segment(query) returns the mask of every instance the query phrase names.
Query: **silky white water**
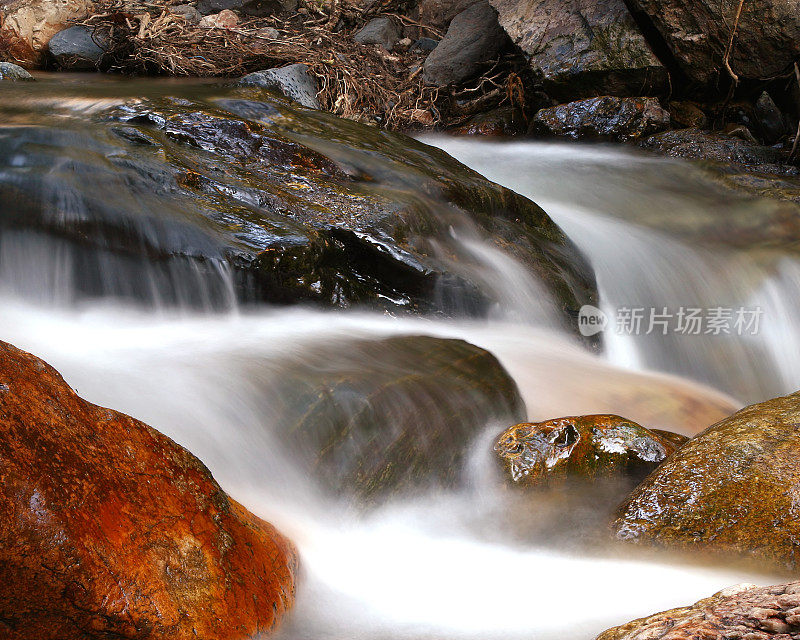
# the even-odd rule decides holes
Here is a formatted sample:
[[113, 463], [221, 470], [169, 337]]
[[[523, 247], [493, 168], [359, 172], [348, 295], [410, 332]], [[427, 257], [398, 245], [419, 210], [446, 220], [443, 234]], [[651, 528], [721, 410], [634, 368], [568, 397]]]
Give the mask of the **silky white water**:
[[[765, 308], [763, 330], [754, 338], [690, 336], [673, 342], [654, 336], [606, 336], [606, 353], [594, 356], [571, 337], [556, 331], [548, 320], [554, 312], [535, 281], [516, 261], [470, 236], [461, 242], [496, 293], [497, 308], [489, 320], [472, 322], [292, 308], [233, 309], [225, 313], [145, 309], [110, 301], [77, 306], [40, 300], [30, 292], [57, 286], [60, 271], [48, 248], [41, 248], [44, 273], [22, 273], [3, 285], [0, 337], [47, 360], [88, 400], [129, 413], [169, 435], [205, 462], [225, 489], [254, 512], [278, 525], [300, 548], [304, 571], [296, 605], [280, 633], [291, 640], [406, 638], [590, 638], [608, 626], [667, 608], [692, 602], [733, 583], [777, 579], [725, 567], [695, 566], [598, 550], [575, 551], [565, 529], [557, 539], [522, 538], [512, 531], [513, 520], [490, 458], [492, 440], [505, 425], [487, 425], [485, 435], [474, 442], [462, 489], [397, 499], [367, 514], [321, 497], [313, 483], [298, 470], [271, 431], [274, 418], [263, 401], [264, 390], [276, 382], [287, 355], [300, 360], [315, 345], [345, 344], [348, 339], [420, 334], [464, 339], [494, 353], [519, 386], [531, 420], [586, 413], [620, 413], [645, 424], [693, 434], [708, 425], [698, 418], [698, 406], [723, 415], [743, 403], [800, 387], [800, 366], [792, 357], [798, 334], [796, 301], [800, 298], [800, 273], [793, 255], [757, 259], [743, 251], [696, 245], [675, 233], [631, 219], [639, 208], [660, 208], [679, 215], [711, 215], [714, 206], [692, 172], [676, 163], [600, 148], [520, 143], [509, 145], [438, 139], [434, 142], [485, 175], [533, 198], [547, 210], [588, 256], [596, 270], [605, 309], [636, 304], [646, 306], [759, 304]], [[5, 275], [22, 262], [12, 251], [33, 247], [17, 243], [0, 251]], [[219, 273], [219, 290], [225, 291], [225, 273]]]

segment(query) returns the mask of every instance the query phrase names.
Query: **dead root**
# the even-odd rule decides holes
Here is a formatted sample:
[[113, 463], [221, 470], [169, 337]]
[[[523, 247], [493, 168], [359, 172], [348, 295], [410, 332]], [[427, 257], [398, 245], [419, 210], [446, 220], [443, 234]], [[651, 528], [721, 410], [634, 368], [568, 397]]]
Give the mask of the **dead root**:
[[[102, 63], [104, 70], [126, 74], [210, 77], [236, 77], [252, 71], [294, 63], [305, 63], [319, 80], [320, 92], [318, 96], [322, 108], [342, 117], [397, 130], [409, 130], [457, 125], [475, 114], [503, 104], [524, 107], [524, 97], [516, 71], [523, 63], [511, 57], [501, 58], [488, 65], [482, 76], [462, 87], [443, 89], [424, 85], [421, 68], [426, 52], [387, 52], [380, 47], [355, 43], [352, 38], [353, 28], [341, 28], [342, 0], [330, 2], [330, 13], [296, 15], [286, 22], [274, 17], [246, 20], [233, 29], [201, 28], [172, 13], [169, 6], [144, 4], [132, 10], [130, 4], [112, 0], [102, 10], [81, 23], [101, 32], [111, 44]], [[424, 33], [439, 34], [424, 25], [415, 25]], [[411, 22], [408, 18], [397, 16], [400, 21]]]

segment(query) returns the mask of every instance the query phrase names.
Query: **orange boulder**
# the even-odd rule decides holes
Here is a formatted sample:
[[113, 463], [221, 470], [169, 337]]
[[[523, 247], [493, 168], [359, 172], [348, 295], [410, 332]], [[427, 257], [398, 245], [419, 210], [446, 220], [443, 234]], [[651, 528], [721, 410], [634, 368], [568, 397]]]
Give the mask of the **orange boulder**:
[[229, 498], [200, 460], [165, 436], [129, 416], [91, 404], [78, 397], [55, 370], [37, 358], [0, 341], [0, 637], [9, 640], [73, 640], [105, 637], [163, 640], [238, 639], [269, 631], [293, 601], [297, 562], [294, 547], [272, 527]]

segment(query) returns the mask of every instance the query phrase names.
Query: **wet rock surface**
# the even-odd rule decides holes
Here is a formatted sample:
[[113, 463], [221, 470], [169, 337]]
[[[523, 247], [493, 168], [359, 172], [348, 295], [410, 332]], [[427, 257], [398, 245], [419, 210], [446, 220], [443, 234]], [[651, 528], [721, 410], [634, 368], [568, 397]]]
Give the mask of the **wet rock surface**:
[[723, 590], [690, 606], [676, 608], [632, 621], [628, 623], [608, 630], [599, 635], [596, 640], [688, 640], [693, 638], [767, 640], [773, 638], [792, 639], [800, 630], [800, 581], [765, 587], [747, 584], [736, 585]]
[[297, 459], [304, 461], [325, 491], [338, 495], [354, 495], [369, 500], [392, 493], [430, 486], [453, 487], [463, 481], [464, 462], [472, 444], [487, 424], [524, 418], [525, 409], [514, 381], [492, 354], [465, 341], [421, 336], [400, 336], [377, 340], [348, 340], [346, 349], [321, 346], [308, 352], [302, 360], [289, 360], [281, 366], [282, 375], [265, 403], [278, 417], [278, 433]]
[[649, 430], [634, 422], [616, 415], [590, 415], [560, 418], [537, 423], [522, 423], [509, 428], [500, 435], [494, 448], [507, 475], [513, 483], [531, 486], [544, 484], [553, 479], [568, 477], [590, 479], [614, 476], [627, 477], [638, 483], [676, 449], [676, 441], [686, 441], [685, 437], [667, 432], [660, 433]]
[[257, 86], [278, 91], [288, 98], [305, 107], [316, 109], [320, 107], [317, 95], [319, 88], [316, 79], [305, 64], [293, 64], [285, 67], [254, 72], [243, 77], [239, 80], [239, 84], [246, 86]]
[[513, 40], [529, 57], [532, 69], [543, 78], [547, 92], [558, 99], [571, 100], [606, 94], [621, 96], [653, 95], [666, 87], [667, 72], [651, 50], [622, 0], [535, 0], [531, 2], [520, 0], [491, 0], [499, 15], [500, 23]]
[[464, 81], [477, 73], [481, 64], [489, 61], [496, 57], [508, 37], [497, 22], [497, 12], [487, 1], [483, 0], [469, 7], [453, 18], [443, 39], [427, 58], [423, 66], [423, 75], [426, 83], [438, 86], [444, 86]]
[[[718, 78], [728, 78], [728, 73], [722, 64], [729, 45], [739, 3], [735, 0], [632, 0], [632, 4], [646, 14], [654, 27], [660, 34], [683, 72], [699, 84], [708, 85]], [[741, 80], [751, 80], [771, 78], [791, 71], [793, 63], [800, 54], [800, 14], [796, 0], [754, 0], [743, 3], [730, 56], [730, 66]]]
[[619, 141], [634, 140], [669, 127], [671, 117], [654, 98], [617, 98], [610, 95], [572, 102], [541, 110], [536, 114], [531, 129], [537, 133], [576, 139], [614, 140]]
[[[243, 302], [314, 303], [343, 307], [360, 304], [395, 310], [484, 313], [492, 284], [481, 277], [481, 264], [456, 236], [483, 235], [522, 262], [553, 296], [567, 326], [575, 330], [569, 315], [594, 296], [593, 279], [583, 260], [555, 224], [535, 204], [479, 176], [445, 154], [416, 141], [316, 112], [308, 116], [279, 100], [264, 102], [263, 92], [252, 88], [192, 88], [185, 94], [135, 98], [125, 105], [97, 110], [88, 122], [72, 113], [67, 100], [63, 111], [42, 113], [37, 126], [10, 126], [1, 131], [0, 161], [11, 168], [0, 183], [0, 235], [8, 252], [27, 242], [41, 248], [41, 260], [26, 249], [31, 269], [61, 269], [52, 256], [82, 247], [65, 276], [79, 297], [108, 295], [210, 306], [234, 297]], [[49, 97], [53, 87], [28, 82]]]
[[96, 70], [103, 56], [107, 41], [101, 34], [95, 33], [87, 27], [81, 26], [74, 26], [59, 32], [51, 39], [48, 45], [49, 52], [58, 65], [65, 69], [80, 71]]
[[747, 407], [711, 427], [684, 445], [641, 484], [620, 508], [613, 529], [619, 539], [631, 541], [647, 541], [684, 548], [744, 555], [783, 566], [797, 567], [800, 554], [796, 541], [800, 535], [796, 489], [800, 475], [797, 452], [800, 445], [800, 392]]
[[200, 637], [236, 640], [271, 630], [293, 600], [297, 558], [291, 544], [273, 528], [227, 496], [198, 458], [153, 429], [129, 416], [88, 403], [77, 395], [48, 364], [6, 343], [0, 343], [0, 512], [3, 521], [0, 538], [0, 636], [17, 640], [82, 640], [100, 637], [183, 640]]

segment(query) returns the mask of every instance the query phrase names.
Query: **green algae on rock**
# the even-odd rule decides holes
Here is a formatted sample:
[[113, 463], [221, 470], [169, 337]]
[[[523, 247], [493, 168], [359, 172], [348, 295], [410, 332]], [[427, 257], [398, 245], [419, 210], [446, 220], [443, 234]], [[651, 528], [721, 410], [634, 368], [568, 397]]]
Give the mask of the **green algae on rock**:
[[797, 490], [800, 483], [800, 392], [747, 407], [712, 426], [685, 444], [640, 485], [619, 509], [613, 528], [617, 538], [633, 542], [646, 541], [692, 550], [702, 550], [755, 557], [782, 566], [797, 567], [800, 562], [800, 495]]
[[675, 439], [682, 437], [672, 433], [667, 437], [622, 417], [614, 415], [589, 415], [560, 418], [537, 423], [522, 423], [509, 428], [497, 440], [495, 450], [509, 478], [513, 483], [528, 486], [536, 486], [558, 478], [576, 478], [589, 480], [616, 476], [639, 481], [654, 469], [668, 456], [676, 450]]

